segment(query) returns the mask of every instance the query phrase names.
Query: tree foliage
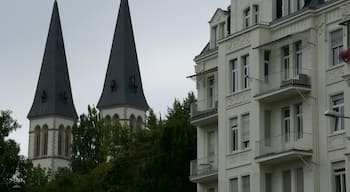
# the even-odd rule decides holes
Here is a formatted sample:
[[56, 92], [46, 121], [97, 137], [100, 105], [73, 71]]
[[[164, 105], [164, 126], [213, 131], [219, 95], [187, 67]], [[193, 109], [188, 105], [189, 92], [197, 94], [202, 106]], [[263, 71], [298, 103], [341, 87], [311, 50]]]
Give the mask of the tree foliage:
[[103, 121], [101, 118], [99, 113], [96, 108], [91, 108], [89, 105], [88, 110], [88, 114], [81, 114], [79, 123], [78, 123], [73, 126], [72, 133], [73, 140], [72, 145], [72, 149], [71, 166], [73, 171], [79, 173], [84, 174], [88, 172], [93, 169], [106, 160], [106, 156], [102, 147], [102, 139]]
[[[80, 115], [80, 121], [73, 127], [73, 143], [72, 150], [73, 156], [71, 160], [71, 169], [62, 169], [55, 173], [47, 183], [41, 182], [39, 191], [62, 191], [81, 192], [85, 191], [104, 192], [133, 192], [137, 191], [154, 192], [161, 192], [196, 191], [196, 185], [190, 182], [188, 178], [189, 174], [189, 162], [196, 157], [196, 128], [190, 124], [190, 106], [195, 100], [194, 94], [189, 94], [187, 98], [182, 101], [175, 100], [172, 107], [168, 109], [168, 113], [165, 120], [158, 118], [151, 109], [147, 114], [146, 128], [130, 133], [128, 127], [119, 124], [112, 126], [104, 124], [97, 110], [89, 106], [87, 115]], [[27, 181], [36, 185], [38, 185], [34, 178], [45, 179], [45, 175], [39, 170], [32, 169], [30, 173], [33, 177], [28, 177]], [[107, 157], [111, 157], [109, 162]]]
[[0, 111], [0, 191], [10, 191], [14, 185], [18, 185], [23, 183], [24, 178], [26, 174], [26, 169], [27, 163], [24, 159], [24, 157], [19, 155], [20, 149], [18, 144], [13, 140], [7, 138], [11, 132], [15, 131], [15, 130], [21, 126], [11, 116], [11, 111]]

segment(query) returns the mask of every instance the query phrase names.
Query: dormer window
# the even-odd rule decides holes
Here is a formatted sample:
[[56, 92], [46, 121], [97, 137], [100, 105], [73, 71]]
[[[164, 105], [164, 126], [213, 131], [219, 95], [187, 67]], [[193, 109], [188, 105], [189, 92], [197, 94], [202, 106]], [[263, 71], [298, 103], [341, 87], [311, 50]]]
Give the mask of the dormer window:
[[220, 23], [219, 26], [219, 39], [223, 39], [225, 36], [225, 23], [223, 22], [224, 23]]
[[212, 37], [213, 47], [212, 45], [213, 48], [217, 47], [217, 26], [213, 26], [215, 27], [212, 27]]
[[257, 24], [259, 21], [259, 6], [257, 5], [253, 5], [253, 24]]
[[250, 7], [249, 7], [245, 9], [244, 12], [244, 27], [246, 28], [250, 26], [250, 18], [251, 14], [250, 16], [251, 11], [250, 13]]

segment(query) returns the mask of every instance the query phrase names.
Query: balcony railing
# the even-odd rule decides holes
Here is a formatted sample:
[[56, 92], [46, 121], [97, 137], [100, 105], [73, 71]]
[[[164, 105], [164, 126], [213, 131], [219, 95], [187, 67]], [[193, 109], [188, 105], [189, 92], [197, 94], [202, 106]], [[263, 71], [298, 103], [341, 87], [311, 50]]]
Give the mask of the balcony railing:
[[190, 163], [190, 178], [201, 177], [199, 176], [211, 175], [217, 173], [218, 169], [218, 159], [217, 155], [213, 155], [211, 156], [210, 156], [194, 160], [193, 159]]
[[[286, 97], [291, 96], [309, 91], [311, 86], [310, 80], [309, 76], [305, 74], [291, 75], [289, 73], [277, 72], [279, 73], [274, 73], [270, 75], [263, 77], [263, 79], [259, 79], [260, 83], [259, 89], [260, 88], [259, 92], [255, 97], [259, 99], [263, 99], [276, 100], [282, 99]], [[298, 87], [298, 90], [294, 89]]]
[[191, 118], [192, 120], [196, 120], [212, 115], [217, 114], [218, 103], [217, 96], [209, 98], [206, 99], [200, 100], [199, 100], [193, 104], [192, 103], [191, 110]]
[[282, 154], [284, 152], [294, 151], [292, 150], [303, 152], [303, 151], [308, 152], [312, 150], [312, 134], [310, 133], [290, 132], [292, 133], [274, 136], [268, 139], [261, 140], [256, 142], [257, 150], [257, 158], [265, 157], [270, 156]]

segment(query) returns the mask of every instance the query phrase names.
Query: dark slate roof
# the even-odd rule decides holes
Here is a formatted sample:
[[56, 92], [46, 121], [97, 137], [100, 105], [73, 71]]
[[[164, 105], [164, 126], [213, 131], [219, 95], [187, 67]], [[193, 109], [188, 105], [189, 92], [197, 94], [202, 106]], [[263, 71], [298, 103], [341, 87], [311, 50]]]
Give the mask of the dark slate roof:
[[139, 109], [146, 110], [149, 108], [144, 95], [142, 85], [136, 49], [132, 25], [130, 14], [129, 5], [127, 0], [121, 0], [120, 5], [116, 27], [115, 31], [106, 75], [102, 94], [97, 105], [99, 109], [115, 107], [116, 106], [127, 106]]
[[29, 119], [48, 115], [58, 115], [76, 119], [77, 115], [72, 96], [70, 83], [66, 57], [59, 13], [57, 2], [55, 0], [47, 39], [40, 73], [34, 100], [28, 116]]

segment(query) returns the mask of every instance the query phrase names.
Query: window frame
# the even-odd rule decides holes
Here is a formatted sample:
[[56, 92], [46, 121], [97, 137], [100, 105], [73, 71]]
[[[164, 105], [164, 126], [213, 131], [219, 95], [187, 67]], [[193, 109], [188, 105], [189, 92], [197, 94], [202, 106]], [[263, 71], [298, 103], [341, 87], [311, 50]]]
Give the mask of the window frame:
[[[338, 112], [342, 115], [346, 114], [345, 113], [345, 100], [344, 95], [343, 93], [339, 93], [341, 94], [333, 95], [330, 97], [331, 107], [332, 111]], [[331, 132], [334, 133], [344, 132], [345, 130], [345, 122], [344, 118], [340, 118], [332, 117], [331, 120]], [[338, 103], [339, 102], [341, 103]]]
[[270, 66], [271, 64], [270, 65], [271, 61], [271, 51], [269, 50], [264, 50], [264, 79], [265, 83], [268, 83], [269, 81]]
[[249, 78], [249, 72], [250, 74], [249, 65], [249, 54], [247, 54], [241, 57], [242, 61], [241, 59], [242, 63], [242, 75], [243, 79], [242, 86], [243, 89], [248, 89], [250, 87]]
[[248, 8], [244, 9], [243, 14], [243, 24], [244, 28], [248, 28], [250, 26], [251, 14], [251, 9], [250, 7], [246, 7]]
[[[346, 192], [346, 187], [347, 189], [346, 182], [346, 170], [345, 161], [338, 161], [332, 163], [332, 181], [333, 185], [332, 190], [335, 192]], [[337, 182], [337, 178], [339, 178], [339, 183]], [[336, 185], [339, 184], [341, 185], [339, 186]], [[339, 188], [339, 190], [338, 191], [338, 186]]]
[[238, 61], [238, 59], [237, 58], [230, 60], [231, 74], [231, 92], [234, 93], [238, 91], [239, 89], [238, 85], [239, 85], [238, 79], [239, 79]]
[[[241, 131], [242, 135], [241, 133], [242, 139], [241, 141], [242, 145], [242, 150], [247, 149], [250, 147], [250, 114], [248, 113], [241, 115]], [[246, 124], [247, 122], [247, 126]], [[248, 119], [245, 119], [246, 118]], [[248, 127], [245, 127], [246, 126]], [[246, 134], [248, 135], [245, 135]], [[245, 138], [246, 137], [248, 138]]]
[[300, 74], [302, 74], [302, 41], [298, 41], [294, 43], [295, 51], [295, 74], [296, 76]]
[[295, 134], [296, 132], [295, 136], [295, 140], [298, 140], [303, 138], [303, 127], [304, 129], [303, 124], [303, 105], [302, 103], [298, 103], [296, 104], [295, 105]]
[[[343, 39], [343, 29], [342, 28], [335, 30], [331, 32], [330, 33], [330, 50], [331, 62], [331, 66], [335, 66], [343, 63], [341, 61], [339, 58], [339, 53], [343, 50], [344, 46]], [[340, 36], [341, 38], [338, 40], [336, 35], [339, 35], [339, 34], [336, 33], [340, 33]]]
[[255, 4], [251, 7], [253, 7], [253, 24], [258, 24], [259, 22], [260, 17], [259, 19], [260, 9], [259, 5]]
[[235, 152], [239, 150], [239, 132], [238, 121], [238, 117], [232, 117], [230, 120], [230, 124], [231, 146], [231, 152]]
[[289, 80], [291, 78], [290, 75], [290, 52], [289, 45], [288, 45], [281, 47], [282, 57], [282, 80]]
[[[291, 112], [290, 107], [286, 107], [282, 108], [282, 124], [283, 142], [285, 143], [289, 143], [291, 140], [291, 126], [290, 128], [291, 120]], [[287, 110], [288, 112], [288, 117], [287, 114]]]

